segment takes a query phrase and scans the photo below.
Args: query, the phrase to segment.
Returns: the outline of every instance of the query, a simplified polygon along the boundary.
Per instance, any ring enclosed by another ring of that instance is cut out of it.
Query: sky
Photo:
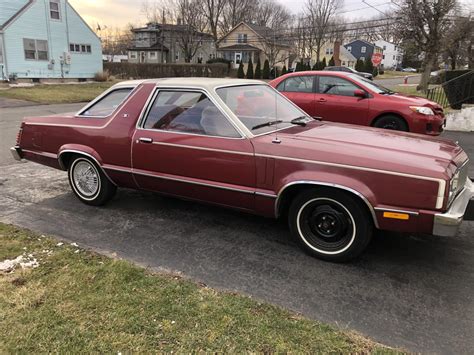
[[[136,25],[142,25],[146,21],[141,13],[142,0],[69,0],[70,3],[92,27],[97,27],[98,22],[102,27],[105,25],[109,27],[123,27],[129,23]],[[397,8],[390,0],[351,0],[343,0],[343,5],[337,12],[351,20],[361,20],[369,18],[391,9]],[[295,14],[302,11],[306,0],[276,0],[286,6]],[[462,7],[474,10],[473,0],[462,0]]]

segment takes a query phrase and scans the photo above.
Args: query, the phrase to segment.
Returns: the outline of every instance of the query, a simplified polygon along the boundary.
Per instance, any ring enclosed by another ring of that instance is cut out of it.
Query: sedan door
[[[316,109],[314,89],[315,75],[299,75],[297,76],[291,76],[286,79],[279,84],[276,89],[279,91],[290,100],[311,116],[316,117]]]
[[[354,96],[354,92],[362,89],[347,79],[335,76],[327,76],[319,75],[317,81],[315,99],[316,112],[323,120],[353,124],[364,125],[368,125],[369,97],[365,98]]]
[[[249,140],[243,136],[205,93],[199,90],[171,89],[160,89],[156,93],[134,135],[132,156],[134,176],[140,188],[207,202],[248,210],[254,210],[254,199],[256,172],[253,147]]]

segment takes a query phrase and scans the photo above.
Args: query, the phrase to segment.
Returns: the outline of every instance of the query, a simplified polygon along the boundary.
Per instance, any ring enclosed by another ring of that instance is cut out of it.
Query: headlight
[[[421,106],[410,106],[410,109],[415,112],[425,115],[434,115],[434,113],[432,109],[428,107]]]
[[[458,192],[459,182],[459,170],[458,170],[453,177],[450,182],[449,193],[448,200],[448,204],[452,204],[451,203],[456,195],[457,190]]]

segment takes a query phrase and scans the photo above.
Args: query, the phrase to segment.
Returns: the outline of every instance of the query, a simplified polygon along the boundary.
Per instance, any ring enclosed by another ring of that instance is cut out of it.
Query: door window
[[[184,91],[165,91],[159,91],[146,117],[144,124],[144,128],[206,135],[223,137],[240,138],[241,136],[219,109],[212,103],[206,95],[200,92]]]
[[[118,106],[124,101],[132,90],[132,88],[121,88],[113,91],[82,112],[80,115],[88,117],[104,117],[108,116],[113,113]]]
[[[294,76],[285,80],[277,86],[277,91],[290,92],[302,92],[309,93],[313,92],[313,82],[314,76]]]
[[[328,94],[344,96],[354,96],[354,91],[360,88],[346,80],[338,77],[326,76],[319,76],[318,92],[321,94]]]

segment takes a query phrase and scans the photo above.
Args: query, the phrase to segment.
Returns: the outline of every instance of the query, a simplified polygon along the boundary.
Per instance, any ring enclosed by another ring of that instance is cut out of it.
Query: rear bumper
[[[21,149],[17,146],[15,146],[10,148],[10,151],[12,155],[15,160],[20,161],[22,160],[22,156]]]
[[[456,198],[447,212],[443,213],[438,213],[434,215],[433,235],[441,236],[455,236],[461,223],[465,219],[466,210],[472,211],[474,207],[474,183],[468,178],[464,189]],[[473,216],[466,216],[466,217],[470,219],[474,218]]]

